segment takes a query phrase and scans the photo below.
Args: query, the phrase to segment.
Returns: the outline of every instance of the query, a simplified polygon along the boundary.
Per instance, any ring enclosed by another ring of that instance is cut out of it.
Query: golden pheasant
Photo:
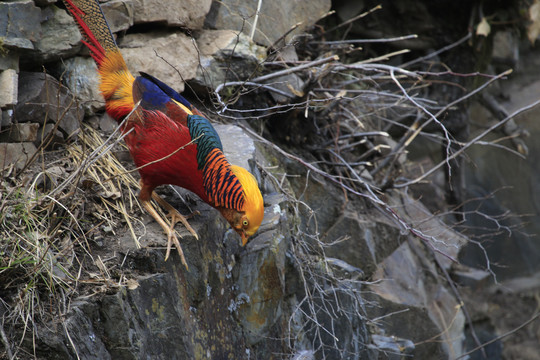
[[[195,232],[181,214],[152,190],[163,184],[174,184],[189,190],[218,210],[240,236],[244,245],[260,226],[264,213],[263,199],[255,178],[246,169],[230,164],[224,155],[220,138],[210,122],[182,96],[170,87],[152,76],[142,73],[137,78],[131,74],[118,48],[99,4],[98,0],[63,0],[68,10],[76,21],[83,36],[83,40],[97,64],[100,77],[100,90],[105,100],[107,113],[122,125],[122,131],[126,134],[125,141],[141,177],[140,201],[149,214],[160,224],[168,237],[167,260],[173,242],[176,246],[183,264],[188,267],[174,230],[175,223],[180,220],[192,234],[198,238]],[[170,225],[159,215],[150,202],[153,197],[168,213],[171,218]]]

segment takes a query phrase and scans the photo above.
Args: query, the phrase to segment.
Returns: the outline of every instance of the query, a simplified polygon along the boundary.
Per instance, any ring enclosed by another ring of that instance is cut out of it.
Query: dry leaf
[[[139,282],[133,279],[128,279],[127,282],[127,286],[129,290],[134,290],[138,288],[139,286]]]
[[[528,26],[527,31],[527,35],[530,42],[534,44],[536,40],[540,33],[540,0],[536,0],[534,4],[529,8],[529,18],[531,22]]]
[[[103,191],[99,192],[99,196],[100,196],[105,199],[109,199],[114,200],[121,198],[121,193],[120,191],[116,191],[102,190]]]
[[[303,97],[304,95],[303,91],[297,90],[292,86],[293,85],[287,84],[287,87],[293,94],[294,95],[298,97]]]
[[[478,25],[477,27],[476,34],[478,36],[483,36],[487,37],[490,33],[491,29],[489,24],[486,18],[484,16],[481,21]]]

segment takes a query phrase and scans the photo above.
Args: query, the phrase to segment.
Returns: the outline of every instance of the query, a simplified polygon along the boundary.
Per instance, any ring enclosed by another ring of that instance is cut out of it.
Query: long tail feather
[[[83,43],[89,48],[91,55],[98,65],[101,80],[100,89],[105,99],[107,112],[114,118],[119,121],[133,109],[132,85],[134,81],[134,77],[129,71],[125,62],[118,48],[99,3],[98,0],[62,0],[77,23],[83,37]]]
[[[107,21],[97,0],[63,0],[65,5],[76,21],[83,36],[83,41],[90,50],[92,56],[100,66],[106,56],[106,51],[119,51]]]

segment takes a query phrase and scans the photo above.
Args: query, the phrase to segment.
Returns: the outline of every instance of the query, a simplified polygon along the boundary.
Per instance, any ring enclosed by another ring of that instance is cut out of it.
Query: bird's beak
[[[247,244],[248,240],[248,235],[247,237],[245,233],[243,230],[240,234],[242,241],[242,246],[245,246]]]

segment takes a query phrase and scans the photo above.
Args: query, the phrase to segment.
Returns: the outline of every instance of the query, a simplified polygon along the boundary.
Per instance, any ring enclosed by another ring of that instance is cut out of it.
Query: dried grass
[[[114,279],[109,268],[114,265],[92,254],[91,244],[96,236],[100,236],[104,228],[113,233],[126,223],[136,246],[140,247],[135,228],[137,210],[140,206],[137,197],[138,183],[133,176],[119,161],[110,150],[122,138],[112,136],[104,140],[97,131],[88,126],[83,126],[78,140],[71,144],[54,160],[44,158],[42,153],[32,158],[33,164],[27,164],[19,175],[15,173],[13,166],[3,169],[4,175],[0,185],[0,275],[3,321],[0,327],[0,334],[8,359],[16,356],[24,339],[31,337],[35,345],[36,323],[56,322],[69,311],[71,297],[82,295],[81,283],[86,285],[85,291],[91,295],[99,294],[111,287],[126,286],[129,280],[122,274],[119,279]],[[91,222],[86,219],[92,215],[97,221]],[[38,163],[47,164],[46,170]]]

